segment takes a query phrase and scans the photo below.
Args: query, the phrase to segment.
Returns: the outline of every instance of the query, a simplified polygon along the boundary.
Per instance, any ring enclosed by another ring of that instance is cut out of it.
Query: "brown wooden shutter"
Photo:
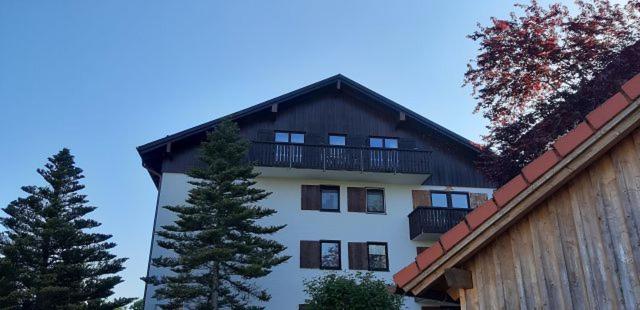
[[[414,208],[421,206],[431,206],[431,195],[430,191],[426,190],[412,190],[413,205],[413,209]]]
[[[349,187],[347,188],[348,200],[348,212],[366,212],[366,192],[365,188]]]
[[[320,241],[300,241],[300,268],[307,268],[316,269],[320,268]]]
[[[348,242],[349,269],[354,270],[368,270],[367,243],[365,242]]]
[[[475,208],[479,206],[488,200],[488,195],[484,193],[470,193],[469,196],[470,206],[471,208]]]
[[[301,185],[301,210],[320,210],[321,206],[321,200],[320,185]]]

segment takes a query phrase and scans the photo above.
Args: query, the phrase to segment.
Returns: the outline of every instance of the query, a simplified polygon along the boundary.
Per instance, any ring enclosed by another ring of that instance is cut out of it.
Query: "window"
[[[320,248],[321,252],[320,261],[320,269],[341,269],[341,262],[340,255],[341,257],[340,248],[340,241],[320,241]]]
[[[398,147],[398,139],[396,138],[388,138],[372,137],[369,139],[370,143],[370,147],[373,148],[380,148],[397,149]]]
[[[321,186],[320,190],[321,192],[321,206],[320,210],[325,211],[330,211],[339,212],[340,208],[339,207],[339,193],[340,189],[336,186]]]
[[[276,131],[275,134],[275,142],[282,143],[304,144],[304,133],[294,133],[288,132]]]
[[[431,203],[433,207],[448,207],[447,196],[447,194],[443,193],[431,193]]]
[[[469,199],[468,194],[453,193],[450,195],[451,199],[451,206],[454,208],[469,208]]]
[[[387,243],[375,242],[368,242],[367,244],[368,260],[369,270],[376,271],[388,271],[389,269],[388,262]]]
[[[398,139],[392,138],[385,138],[384,141],[385,148],[393,149],[397,149],[398,147]]]
[[[290,136],[290,141],[291,143],[300,144],[304,144],[304,134],[300,133],[291,133]]]
[[[367,212],[374,213],[384,213],[385,211],[384,197],[384,193],[383,189],[366,189],[366,208]]]
[[[383,138],[370,138],[370,147],[375,148],[382,148],[383,146]]]
[[[329,143],[330,145],[345,146],[346,144],[346,136],[342,135],[329,135]]]
[[[431,202],[433,207],[441,207],[464,208],[469,208],[469,194],[460,192],[431,192]]]

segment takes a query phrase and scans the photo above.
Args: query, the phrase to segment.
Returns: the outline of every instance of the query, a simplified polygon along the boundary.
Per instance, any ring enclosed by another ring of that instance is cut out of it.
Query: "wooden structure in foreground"
[[[417,256],[415,260],[393,276],[399,292],[418,297],[436,296],[445,293],[464,309],[640,309],[640,73],[624,85],[620,91],[587,116],[586,120],[554,143],[552,148],[524,168],[521,173],[495,192],[493,198],[467,215],[463,221],[442,235],[440,240]]]
[[[555,309],[599,309],[620,306],[631,309],[640,309],[640,130],[636,129],[601,157],[573,178],[559,190],[487,245],[461,266],[472,274],[473,288],[461,290],[460,304],[467,309],[536,309],[541,307]]]

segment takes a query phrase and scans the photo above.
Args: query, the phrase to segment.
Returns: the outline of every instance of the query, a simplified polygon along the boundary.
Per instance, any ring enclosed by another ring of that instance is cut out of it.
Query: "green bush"
[[[401,309],[403,302],[403,297],[399,295],[395,295],[389,292],[387,288],[387,284],[382,280],[376,278],[371,272],[363,273],[358,272],[354,274],[331,274],[304,281],[305,291],[310,297],[306,301],[308,309],[351,309],[355,310],[360,309]]]

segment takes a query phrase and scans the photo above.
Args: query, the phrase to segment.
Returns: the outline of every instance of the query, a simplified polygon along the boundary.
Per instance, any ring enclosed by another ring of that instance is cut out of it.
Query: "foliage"
[[[359,272],[354,274],[336,274],[334,273],[305,281],[305,292],[310,296],[306,303],[310,309],[351,309],[355,310],[362,309],[401,309],[403,304],[403,296],[390,293],[385,282],[374,277],[373,273],[370,272],[364,273]]]
[[[133,303],[129,308],[131,310],[143,310],[144,308],[144,301],[143,299],[139,299],[134,302]]]
[[[237,125],[230,121],[224,121],[211,133],[201,147],[201,159],[203,166],[188,173],[193,179],[186,205],[164,207],[178,215],[174,224],[165,226],[158,233],[158,245],[177,254],[153,259],[153,266],[171,269],[172,274],[167,276],[146,278],[147,282],[157,286],[154,297],[168,301],[162,307],[166,309],[180,309],[186,305],[196,309],[216,309],[221,308],[244,309],[260,309],[251,305],[251,300],[268,301],[271,295],[253,284],[249,280],[266,276],[270,273],[273,267],[286,261],[290,257],[281,255],[286,248],[278,242],[261,237],[278,231],[286,226],[260,226],[258,221],[277,212],[270,209],[256,205],[271,193],[254,187],[257,174],[244,159],[248,150],[248,143],[240,137]]]
[[[21,188],[28,196],[13,201],[3,210],[8,216],[0,219],[0,223],[6,228],[0,239],[0,308],[12,309],[113,309],[127,304],[133,299],[119,298],[111,301],[105,300],[113,294],[112,288],[123,280],[115,274],[124,269],[125,258],[117,258],[108,251],[117,245],[108,241],[112,235],[86,232],[101,225],[96,221],[85,217],[97,207],[88,206],[86,196],[79,193],[85,186],[79,183],[83,177],[81,169],[75,166],[73,157],[68,149],[64,149],[49,159],[44,169],[37,170],[46,182],[48,186],[26,186]]]
[[[470,64],[465,75],[465,84],[473,87],[474,95],[477,100],[476,112],[481,111],[489,121],[489,133],[485,138],[487,145],[480,161],[480,168],[497,183],[503,183],[516,173],[519,169],[546,149],[549,143],[574,125],[583,108],[579,101],[569,104],[569,100],[600,72],[609,65],[624,48],[631,45],[640,38],[640,0],[631,0],[625,5],[611,4],[609,0],[593,0],[589,1],[575,1],[577,11],[573,14],[566,6],[556,3],[543,8],[537,1],[515,5],[522,11],[518,14],[513,12],[508,19],[492,18],[492,25],[482,26],[469,37],[480,44],[479,53]],[[546,119],[561,114],[566,118],[556,120],[558,126],[541,126],[546,128],[555,127],[550,131],[537,130],[535,135],[527,134]]]

